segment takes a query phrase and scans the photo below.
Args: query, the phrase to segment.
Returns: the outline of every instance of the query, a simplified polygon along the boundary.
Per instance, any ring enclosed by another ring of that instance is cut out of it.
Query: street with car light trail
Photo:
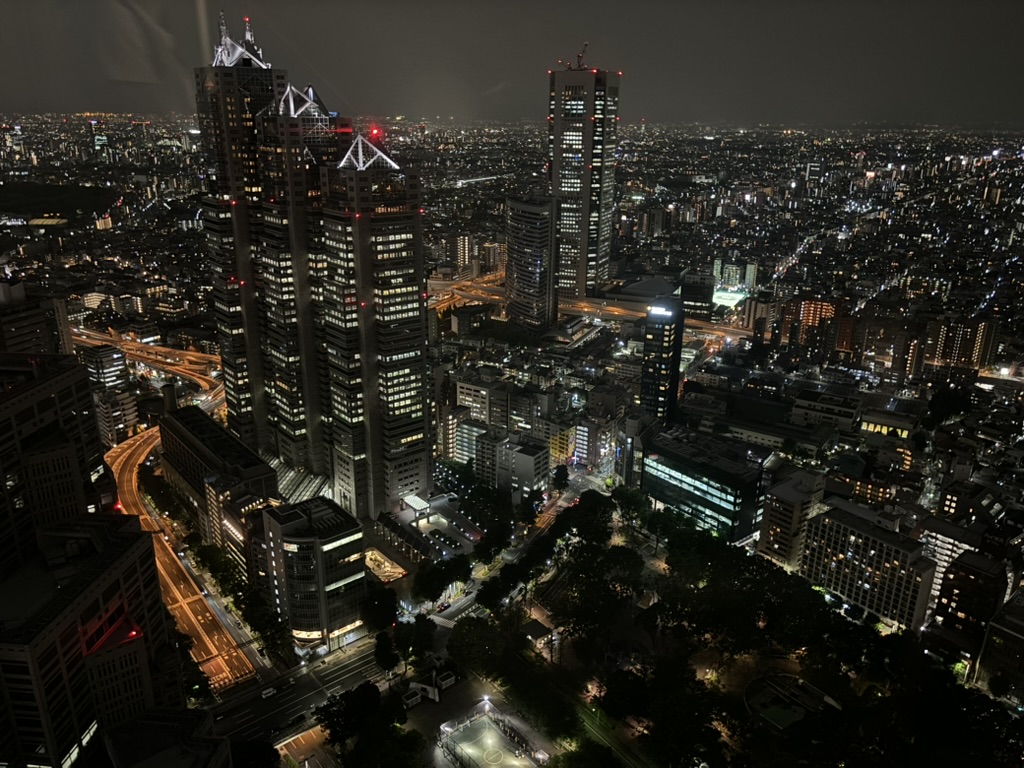
[[[192,655],[207,677],[214,692],[219,692],[232,685],[256,677],[256,662],[248,657],[224,621],[220,618],[176,551],[173,535],[166,522],[149,507],[138,486],[138,467],[160,446],[160,428],[154,427],[130,438],[109,451],[105,457],[117,483],[121,512],[138,516],[143,530],[154,532],[154,548],[163,599],[179,629],[193,641]],[[175,374],[191,379],[201,386],[211,381],[214,386],[206,389],[202,406],[207,412],[216,410],[224,401],[223,387],[215,381],[189,368],[208,361],[197,359]],[[107,343],[122,347],[127,341],[111,338]]]

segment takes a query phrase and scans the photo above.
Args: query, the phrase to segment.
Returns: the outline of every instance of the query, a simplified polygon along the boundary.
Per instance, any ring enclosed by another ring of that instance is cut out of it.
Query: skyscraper
[[[324,328],[328,371],[331,443],[335,497],[342,507],[363,519],[396,509],[401,499],[428,487],[430,450],[426,350],[426,286],[422,242],[419,177],[403,171],[393,159],[360,135],[356,137],[333,177],[323,217],[327,275],[324,285]]]
[[[248,17],[245,21],[245,35],[241,44],[230,38],[222,15],[220,22],[220,41],[215,50],[212,64],[195,70],[197,112],[208,161],[207,194],[203,200],[204,227],[212,272],[214,311],[222,360],[229,428],[250,445],[263,445],[268,441],[260,326],[256,291],[256,273],[252,253],[252,235],[261,218],[262,181],[259,166],[259,123],[261,114],[280,103],[287,88],[286,72],[272,68],[256,45]]]
[[[430,450],[428,394],[426,375],[426,284],[423,264],[419,181],[367,139],[352,140],[351,122],[328,111],[310,86],[298,90],[264,60],[247,19],[245,37],[240,45],[230,38],[223,23],[212,66],[197,70],[197,106],[213,169],[205,204],[207,235],[214,273],[214,295],[231,431],[256,450],[275,452],[285,465],[332,478],[336,502],[362,518],[398,507],[399,499],[427,488]]]
[[[507,246],[506,275],[506,301],[509,321],[528,332],[536,334],[544,333],[555,321],[557,316],[556,275],[556,256],[553,205],[551,198],[528,198],[507,200],[506,242]]]
[[[658,300],[649,308],[647,313],[641,381],[640,405],[659,420],[670,421],[674,418],[677,408],[683,328],[683,312],[676,301]]]
[[[577,298],[595,294],[597,289],[608,277],[613,222],[615,153],[617,140],[617,117],[620,74],[608,71],[584,68],[581,54],[576,67],[550,72],[548,124],[548,169],[551,192],[556,202],[558,257],[557,293],[563,298]]]
[[[311,86],[299,91],[290,84],[274,109],[258,122],[262,192],[260,228],[252,242],[259,295],[258,305],[263,341],[261,346],[265,401],[271,447],[286,465],[325,475],[329,473],[329,457],[326,449],[321,392],[318,326],[323,287],[324,262],[319,214],[322,202],[321,170],[337,165],[351,139],[351,122],[328,113]]]

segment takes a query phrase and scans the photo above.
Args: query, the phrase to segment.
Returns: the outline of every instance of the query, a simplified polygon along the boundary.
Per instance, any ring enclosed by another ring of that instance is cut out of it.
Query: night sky
[[[217,10],[224,9],[232,36],[241,39],[243,15],[251,15],[257,42],[273,65],[287,68],[295,85],[314,84],[329,108],[348,115],[406,115],[412,118],[542,119],[546,112],[546,70],[572,57],[587,40],[589,65],[624,71],[620,113],[626,122],[725,122],[746,127],[760,122],[827,124],[928,122],[951,125],[1024,127],[1024,104],[1018,84],[1024,3],[1019,0],[720,0],[690,1],[464,0],[84,0],[10,0],[0,27],[0,62],[6,74],[0,112],[81,111],[194,112],[192,67],[210,62],[213,49],[202,46],[202,20],[213,45]]]

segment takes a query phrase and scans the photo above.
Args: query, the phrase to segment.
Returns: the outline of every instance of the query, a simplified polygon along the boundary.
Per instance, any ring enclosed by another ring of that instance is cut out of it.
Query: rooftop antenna
[[[249,15],[244,17],[245,27],[245,39],[247,42],[254,43],[254,39]]]
[[[227,26],[223,10],[221,11],[219,13],[219,27],[220,37],[222,41],[228,36]]]

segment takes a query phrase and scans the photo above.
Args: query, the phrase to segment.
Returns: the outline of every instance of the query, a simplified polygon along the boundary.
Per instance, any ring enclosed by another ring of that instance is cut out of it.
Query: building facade
[[[252,238],[256,274],[260,290],[257,304],[263,337],[261,347],[268,434],[272,450],[286,466],[328,476],[330,455],[327,451],[319,329],[325,267],[320,211],[323,203],[321,172],[337,164],[351,140],[351,123],[328,112],[311,86],[301,91],[289,84],[272,114],[264,116],[258,123],[259,156],[262,185],[260,226]]]
[[[184,707],[185,701],[172,649],[170,666],[162,653],[170,648],[172,620],[162,603],[151,534],[142,531],[137,517],[99,514],[40,528],[40,554],[0,583],[0,691],[0,764],[68,768],[96,735],[156,706]]]
[[[229,429],[250,445],[258,447],[268,442],[267,423],[257,286],[257,265],[252,257],[253,239],[261,221],[262,177],[260,166],[259,117],[280,103],[287,89],[287,72],[272,67],[256,44],[248,18],[242,42],[231,39],[222,15],[220,22],[220,37],[211,65],[195,69],[197,113],[207,159],[207,194],[203,199],[203,222],[213,281],[213,309],[222,361]]]
[[[674,420],[677,412],[678,394],[680,379],[680,363],[683,333],[683,317],[681,308],[674,302],[658,300],[648,309],[644,334],[644,348],[640,390],[640,405],[659,420],[670,422]]]
[[[798,469],[794,474],[770,488],[766,494],[764,511],[757,548],[759,553],[790,571],[796,570],[799,566],[808,521],[825,510],[822,504],[825,486],[825,475]]]
[[[334,176],[324,214],[326,277],[324,285],[324,333],[328,372],[331,452],[335,498],[344,508],[365,519],[396,510],[404,497],[427,490],[432,452],[426,349],[426,281],[422,243],[421,187],[417,175],[404,171],[389,156],[362,136],[357,136]]]
[[[215,519],[208,504],[206,479],[218,475],[227,475],[235,478],[254,495],[264,499],[273,499],[279,497],[276,471],[236,437],[218,424],[197,406],[189,406],[164,415],[161,421],[162,464],[166,480],[183,500],[198,524],[198,529],[204,543],[221,543],[222,520]]]
[[[506,304],[509,321],[530,334],[542,334],[554,324],[557,318],[556,269],[557,271],[554,211],[553,201],[549,198],[507,199],[506,238],[507,252],[505,273],[506,277]]]
[[[820,586],[846,603],[875,614],[896,627],[919,631],[924,624],[936,563],[925,557],[922,543],[899,534],[896,522],[850,502],[832,498],[825,501],[830,509],[808,521],[799,572],[815,585]]]
[[[0,278],[0,352],[17,353],[72,354],[73,350],[65,302],[61,299],[32,297],[27,295],[24,283]]]
[[[655,506],[688,519],[699,529],[710,531],[733,542],[743,541],[754,533],[760,524],[764,503],[763,472],[760,460],[752,458],[746,445],[688,431],[680,427],[658,434],[644,444],[642,488],[651,498]]]
[[[114,491],[112,481],[104,496],[104,483],[110,479],[104,463],[88,372],[73,357],[58,355],[0,355],[0,473],[6,480],[0,487],[0,540],[5,544],[0,550],[0,576],[12,570],[37,551],[35,531],[38,526],[66,521],[85,513],[101,511],[105,503],[114,504]]]

